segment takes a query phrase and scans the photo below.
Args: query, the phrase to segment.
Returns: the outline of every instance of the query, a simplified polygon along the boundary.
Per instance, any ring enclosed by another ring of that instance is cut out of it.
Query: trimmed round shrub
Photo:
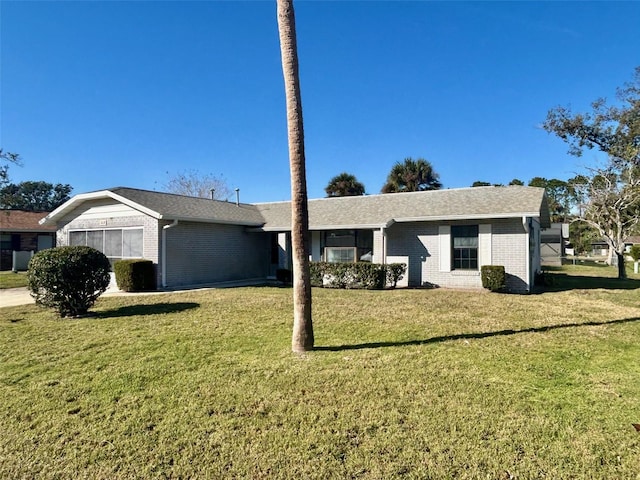
[[[633,260],[636,261],[640,261],[640,244],[635,244],[631,246],[630,250],[630,254]]]
[[[504,291],[506,284],[506,275],[504,266],[494,265],[485,265],[481,267],[481,274],[482,286],[486,289],[488,289],[493,292],[499,292]]]
[[[83,246],[64,246],[40,251],[33,256],[29,264],[27,275],[28,287],[37,304],[50,308],[56,309],[61,317],[68,317],[84,315],[97,299],[107,288],[110,282],[110,263],[106,256],[94,248]]]
[[[156,285],[155,269],[152,260],[138,259],[125,259],[116,261],[113,268],[115,275],[118,288],[123,291],[128,292],[133,292],[155,290]]]

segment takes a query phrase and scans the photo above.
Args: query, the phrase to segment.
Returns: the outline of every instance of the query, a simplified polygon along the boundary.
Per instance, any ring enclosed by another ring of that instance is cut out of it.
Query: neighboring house
[[[552,223],[550,228],[543,230],[541,234],[541,257],[543,265],[554,265],[558,266],[562,264],[562,260],[566,254],[566,247],[569,237],[569,223]]]
[[[56,225],[42,225],[38,222],[46,216],[49,212],[35,212],[19,210],[0,210],[0,270],[10,270],[15,268],[21,270],[26,270],[25,259],[29,257],[31,252],[35,252],[55,246]],[[21,265],[14,265],[14,252],[18,252],[16,257]],[[20,252],[30,252],[28,254]]]
[[[607,257],[609,263],[612,263],[615,256],[610,255],[610,251],[608,243],[603,239],[598,239],[591,242],[592,254],[594,256],[600,256]],[[640,244],[640,236],[630,236],[624,240],[625,246],[625,253],[629,254],[632,245],[636,244]]]
[[[508,288],[515,292],[531,291],[535,274],[540,270],[540,231],[550,226],[546,196],[541,188],[518,186],[485,187],[309,200],[311,260],[352,261],[364,259],[379,263],[405,262],[409,266],[402,284],[417,287],[431,285],[446,287],[481,288],[480,269],[481,265],[504,265],[507,275]],[[167,287],[245,280],[264,280],[274,275],[277,268],[290,268],[291,202],[246,204],[234,203],[119,187],[112,189],[76,195],[45,218],[42,224],[58,226],[58,244],[83,244],[98,247],[113,261],[122,258],[148,258],[156,264],[158,284]]]

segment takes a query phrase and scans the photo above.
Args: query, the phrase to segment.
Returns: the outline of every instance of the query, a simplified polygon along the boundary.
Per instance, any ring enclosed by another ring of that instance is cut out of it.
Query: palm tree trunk
[[[293,278],[293,296],[294,318],[292,341],[292,351],[297,352],[312,350],[314,345],[314,338],[311,311],[311,286],[308,254],[309,250],[309,235],[303,121],[299,78],[294,10],[292,0],[277,0],[277,12],[282,64],[285,86],[291,182],[292,244]]]

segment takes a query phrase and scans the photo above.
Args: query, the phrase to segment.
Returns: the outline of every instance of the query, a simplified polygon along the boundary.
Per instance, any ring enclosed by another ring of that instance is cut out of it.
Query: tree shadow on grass
[[[394,342],[374,342],[349,345],[331,346],[323,346],[313,347],[317,351],[341,351],[391,347],[414,346],[460,340],[479,339],[528,333],[542,333],[559,329],[592,326],[612,325],[636,322],[640,321],[640,317],[633,318],[605,321],[593,321],[581,323],[573,323],[529,328],[518,330],[509,329],[489,332],[473,333],[466,333],[428,338],[429,339],[414,340]]]
[[[95,318],[109,318],[133,316],[141,316],[163,314],[177,313],[200,307],[200,303],[188,302],[177,302],[175,303],[162,303],[143,305],[131,305],[103,311],[94,312],[90,312],[91,316]]]
[[[562,271],[562,267],[547,266],[545,276],[551,282],[540,289],[535,293],[553,292],[557,292],[581,289],[597,289],[620,290],[632,290],[640,288],[640,279],[629,278],[619,279],[615,277],[582,275],[568,274]],[[610,270],[611,267],[604,265],[595,265]],[[628,268],[626,273],[629,274]]]
[[[620,290],[627,290],[640,289],[640,280],[632,279],[622,279],[606,277],[598,277],[570,275],[559,273],[555,273],[551,275],[553,283],[544,287],[544,291],[551,292],[555,292],[582,289],[597,289]]]

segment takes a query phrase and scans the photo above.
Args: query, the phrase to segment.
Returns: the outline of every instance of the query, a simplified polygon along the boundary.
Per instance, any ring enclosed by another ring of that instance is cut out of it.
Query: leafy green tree
[[[293,299],[294,315],[292,339],[292,351],[297,352],[312,350],[314,346],[314,337],[312,319],[312,305],[311,278],[309,262],[309,219],[308,215],[303,122],[294,9],[292,0],[277,0],[277,15],[286,102],[289,155],[290,160],[292,227]]]
[[[624,168],[630,165],[640,166],[640,66],[635,68],[634,79],[617,90],[617,99],[621,105],[608,106],[606,99],[600,98],[592,103],[592,112],[575,114],[567,107],[557,107],[549,111],[543,127],[547,132],[555,134],[561,139],[569,144],[569,153],[578,157],[582,155],[584,149],[596,149],[607,154],[610,160],[616,168]]]
[[[592,242],[598,239],[599,236],[597,230],[579,219],[578,219],[569,223],[569,240],[573,247],[575,255],[585,255],[591,253]]]
[[[524,184],[524,182],[523,181],[516,178],[514,178],[514,179],[510,181],[508,185],[513,186],[511,185],[523,186]]]
[[[534,177],[529,181],[529,186],[545,188],[546,190],[549,205],[551,220],[554,222],[565,222],[570,220],[572,208],[576,205],[577,199],[577,193],[573,185],[569,182],[557,179],[547,179],[543,177]]]
[[[344,172],[331,179],[325,189],[326,194],[327,192],[327,197],[360,196],[365,194],[365,186],[360,182],[357,179],[354,175]]]
[[[58,184],[54,185],[50,183],[42,181],[28,181],[17,184],[10,183],[0,189],[0,208],[9,209],[15,209],[33,211],[51,211],[69,200],[72,187],[67,184]]]
[[[618,278],[626,277],[624,257],[625,246],[624,241],[635,229],[640,222],[640,66],[635,71],[634,81],[617,90],[619,105],[609,106],[604,98],[592,103],[592,113],[573,114],[567,107],[557,107],[550,110],[543,126],[547,132],[554,134],[569,144],[569,153],[578,156],[582,155],[584,149],[598,149],[607,155],[607,162],[602,166],[587,169],[588,173],[579,177],[572,186],[576,189],[576,195],[585,202],[581,205],[581,220],[594,227],[616,255],[618,267]]]
[[[439,180],[439,176],[432,167],[431,163],[424,159],[420,158],[414,160],[410,158],[405,158],[404,162],[397,162],[392,168],[388,176],[385,184],[382,188],[381,193],[409,192],[441,189],[442,185]]]

